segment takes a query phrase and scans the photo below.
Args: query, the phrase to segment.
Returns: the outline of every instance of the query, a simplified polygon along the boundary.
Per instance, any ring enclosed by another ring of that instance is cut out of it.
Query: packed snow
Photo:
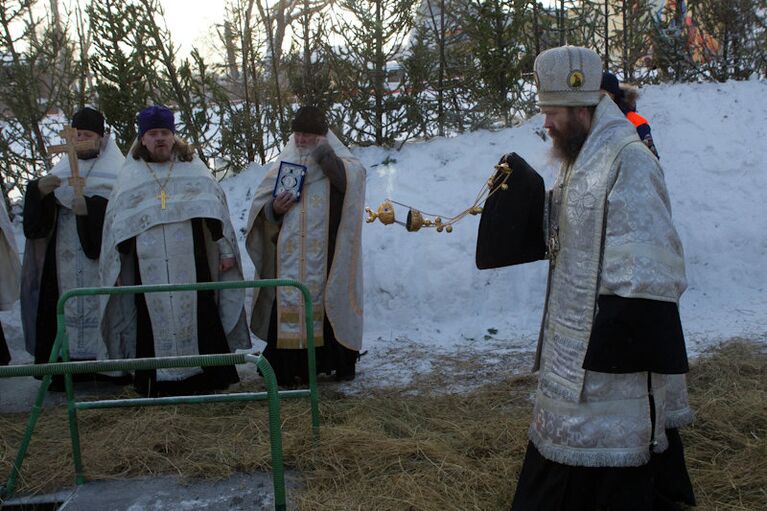
[[[712,344],[737,336],[767,342],[767,187],[767,82],[754,80],[745,82],[663,85],[644,87],[637,107],[650,122],[671,198],[674,219],[685,248],[689,286],[680,303],[689,354],[694,355]],[[359,380],[348,385],[374,385],[402,382],[436,367],[435,355],[480,357],[483,364],[514,372],[527,371],[534,351],[544,303],[547,267],[545,262],[480,272],[473,263],[479,217],[468,217],[456,224],[453,233],[424,230],[411,234],[400,225],[364,224],[365,327],[363,349],[368,352],[358,366]],[[540,114],[517,127],[490,132],[482,131],[406,144],[400,151],[373,147],[352,149],[367,167],[366,204],[375,209],[386,197],[449,218],[470,205],[502,154],[516,151],[541,173],[549,187],[553,183],[558,167],[549,157],[550,139],[544,136]],[[240,174],[223,180],[235,226],[239,228],[247,279],[254,273],[245,251],[243,233],[251,198],[266,169],[256,164]],[[22,355],[17,305],[16,311],[0,314],[17,363],[30,360]],[[404,220],[408,209],[395,205],[398,219]],[[509,363],[508,353],[519,353],[518,363]]]

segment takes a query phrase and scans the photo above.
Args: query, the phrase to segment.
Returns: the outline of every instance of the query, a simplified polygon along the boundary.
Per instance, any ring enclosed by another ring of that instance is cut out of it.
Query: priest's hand
[[[61,180],[58,176],[52,175],[46,175],[48,176],[41,177],[38,181],[38,188],[42,197],[47,195],[57,188],[61,186]]]
[[[326,137],[320,136],[318,139],[317,146],[312,150],[311,156],[318,164],[322,165],[323,160],[330,156],[335,156],[335,153],[333,149],[330,145]]]
[[[219,270],[220,273],[223,273],[231,269],[235,266],[236,262],[236,258],[232,257],[229,257],[220,259]]]
[[[498,163],[498,165],[507,164],[512,170],[519,169],[528,169],[534,172],[536,171],[520,156],[515,152],[503,154]]]
[[[219,271],[223,273],[233,268],[236,263],[234,251],[230,242],[226,237],[222,237],[215,242],[218,248],[219,254]]]
[[[72,210],[76,215],[81,216],[86,216],[88,213],[86,201],[84,196],[74,195],[72,202]]]
[[[282,192],[274,198],[272,204],[272,208],[276,216],[281,216],[288,212],[292,208],[295,203],[294,197],[292,193],[288,191]]]

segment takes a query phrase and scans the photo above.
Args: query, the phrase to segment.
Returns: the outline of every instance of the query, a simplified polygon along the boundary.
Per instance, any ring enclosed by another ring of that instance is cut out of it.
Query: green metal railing
[[[285,487],[279,409],[279,398],[310,398],[312,431],[316,440],[319,434],[319,408],[316,375],[316,360],[313,329],[313,314],[311,297],[305,285],[293,280],[273,279],[267,280],[145,286],[130,286],[110,288],[86,288],[70,290],[61,295],[57,304],[57,333],[48,364],[7,366],[0,368],[0,377],[42,376],[43,379],[4,492],[7,499],[13,492],[38,418],[53,375],[64,375],[66,398],[75,473],[75,484],[85,483],[76,411],[94,409],[268,400],[269,422],[275,506],[276,511],[286,509]],[[273,369],[264,356],[245,353],[107,360],[76,362],[70,362],[69,345],[64,320],[64,307],[67,300],[77,296],[119,295],[145,293],[275,287],[281,286],[295,287],[303,294],[306,327],[309,389],[279,391]],[[106,400],[75,402],[72,374],[115,371],[130,371],[168,368],[199,367],[244,364],[255,363],[264,378],[267,390],[262,392]],[[59,358],[64,362],[56,362]]]

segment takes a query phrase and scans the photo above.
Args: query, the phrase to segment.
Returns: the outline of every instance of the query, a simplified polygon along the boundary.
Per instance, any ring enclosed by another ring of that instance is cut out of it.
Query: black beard
[[[562,162],[569,167],[575,162],[584,144],[588,137],[589,130],[577,121],[573,113],[571,112],[562,133],[550,127],[549,132],[553,142],[552,153],[554,157]]]
[[[99,150],[95,149],[97,150],[81,151],[77,153],[78,159],[83,160],[88,160],[99,157]]]

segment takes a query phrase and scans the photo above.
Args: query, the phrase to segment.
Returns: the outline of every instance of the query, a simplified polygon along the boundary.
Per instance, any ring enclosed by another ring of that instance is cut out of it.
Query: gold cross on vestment
[[[68,157],[71,176],[68,180],[69,185],[73,188],[75,196],[82,197],[85,184],[85,179],[80,177],[77,152],[85,150],[96,150],[98,147],[96,140],[90,140],[77,142],[77,129],[67,125],[60,134],[66,142],[65,144],[50,146],[48,150],[50,154],[67,153]]]
[[[320,195],[313,195],[312,198],[311,203],[312,201],[312,207],[317,208],[321,206],[322,204],[322,199]]]
[[[157,196],[161,203],[161,209],[166,209],[166,204],[167,194],[165,190],[163,188]]]

